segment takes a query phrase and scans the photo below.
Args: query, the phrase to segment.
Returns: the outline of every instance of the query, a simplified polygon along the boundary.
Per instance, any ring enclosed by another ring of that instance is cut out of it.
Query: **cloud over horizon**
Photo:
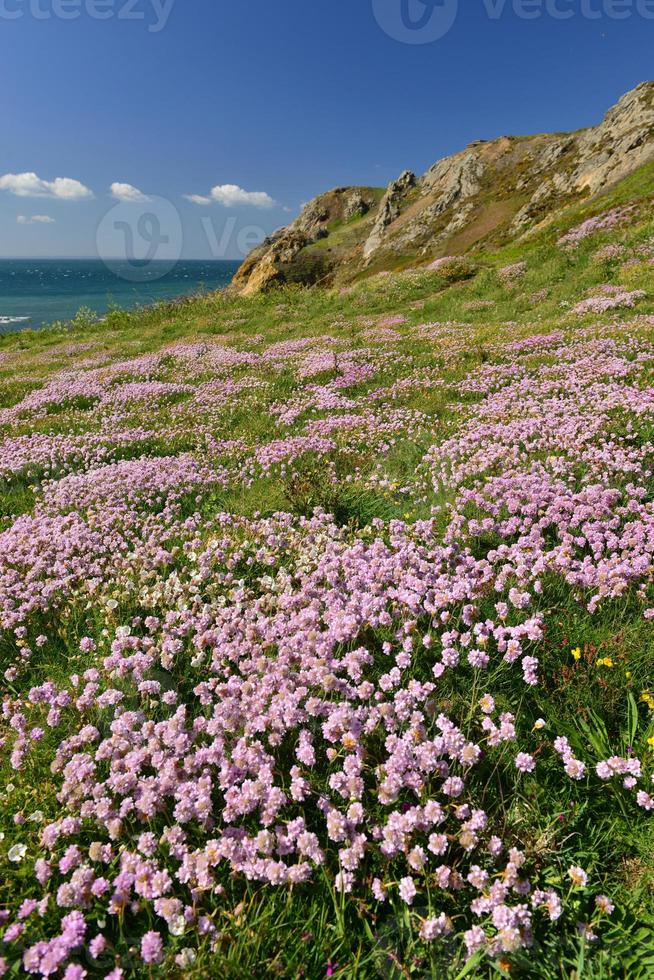
[[[37,214],[32,216],[18,215],[17,218],[17,222],[19,225],[42,224],[52,224],[56,223],[54,218],[50,216]]]
[[[52,181],[42,180],[35,172],[26,172],[18,174],[6,174],[0,177],[0,190],[4,190],[18,197],[51,198],[62,200],[75,200],[88,199],[94,197],[92,191],[79,181],[72,178],[58,177]]]
[[[115,182],[110,186],[111,195],[118,201],[126,203],[144,203],[150,201],[150,197],[129,183]]]
[[[236,184],[224,184],[213,187],[208,195],[183,195],[188,201],[200,205],[207,205],[215,203],[227,207],[247,206],[265,209],[269,209],[275,207],[277,203],[268,193],[260,191],[247,191]]]

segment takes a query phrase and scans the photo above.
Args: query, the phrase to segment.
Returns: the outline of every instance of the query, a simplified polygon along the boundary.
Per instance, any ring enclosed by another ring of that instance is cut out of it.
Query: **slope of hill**
[[[407,170],[384,191],[367,188],[340,188],[315,198],[289,227],[278,232],[248,256],[234,280],[234,288],[247,295],[283,282],[346,284],[372,272],[425,264],[444,255],[473,254],[523,237],[575,201],[588,201],[654,158],[654,82],[646,82],[624,96],[598,126],[571,133],[502,138],[474,143],[461,152],[439,161],[420,178]]]
[[[650,979],[654,973],[654,310],[653,162],[586,203],[572,204],[520,241],[427,268],[379,274],[330,290],[289,286],[250,297],[221,293],[143,311],[0,338],[0,786],[0,974],[88,978],[415,978]],[[375,193],[366,188],[335,194],[329,205],[342,233],[375,210]]]

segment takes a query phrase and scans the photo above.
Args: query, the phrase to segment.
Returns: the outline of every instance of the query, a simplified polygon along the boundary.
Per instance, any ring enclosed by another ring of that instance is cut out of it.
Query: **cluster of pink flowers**
[[[534,353],[541,353],[554,347],[559,347],[565,341],[565,334],[561,331],[554,331],[548,334],[541,334],[531,335],[523,339],[512,341],[505,345],[504,349],[506,353],[510,354],[517,355],[529,352]]]
[[[599,232],[612,229],[627,221],[633,214],[635,210],[635,205],[630,205],[613,209],[588,219],[579,225],[574,227],[558,240],[558,244],[574,248],[578,246],[581,241]]]
[[[502,794],[554,771],[567,792],[617,793],[638,820],[653,810],[651,762],[644,756],[596,758],[534,715],[548,647],[552,589],[571,597],[585,616],[629,595],[646,608],[654,562],[653,445],[636,433],[654,417],[653,347],[636,333],[613,337],[553,332],[518,338],[508,330],[497,341],[494,360],[446,385],[435,370],[465,364],[474,333],[462,324],[425,324],[415,331],[423,357],[384,337],[382,349],[330,337],[303,337],[257,351],[196,342],[49,380],[4,414],[9,454],[5,479],[26,478],[34,486],[33,509],[9,517],[0,533],[0,635],[10,654],[0,718],[0,743],[14,780],[30,779],[34,757],[46,755],[57,803],[36,838],[19,812],[0,860],[34,865],[28,899],[2,917],[5,954],[35,976],[84,977],[80,959],[121,955],[117,937],[127,921],[144,967],[165,964],[175,939],[210,948],[220,940],[212,912],[235,887],[298,888],[324,875],[340,895],[405,908],[423,942],[455,936],[467,954],[511,955],[567,914],[570,889],[594,887],[593,876],[575,864],[568,871],[524,845],[507,817]],[[432,502],[431,515],[415,521],[373,518],[357,531],[316,507],[312,515],[238,516],[214,504],[226,492],[246,492],[259,481],[290,473],[307,457],[317,460],[325,481],[336,480],[345,456],[358,491],[394,487],[408,502]],[[89,435],[20,436],[11,430],[31,411],[42,421],[54,407],[70,412],[71,430],[85,412]],[[392,448],[421,439],[429,449],[401,488],[385,470]],[[249,443],[230,433],[232,407],[253,396],[265,436]],[[422,391],[436,392],[459,412],[452,424],[402,403]],[[50,650],[60,650],[71,666],[68,678],[44,678],[36,666]],[[150,399],[169,399],[161,456],[146,447],[158,409]],[[187,419],[196,419],[192,448],[176,449]],[[611,899],[599,894],[594,914],[611,914]],[[120,980],[121,965],[105,975]]]
[[[477,299],[469,301],[464,304],[464,308],[468,311],[479,311],[492,308],[497,304],[494,300]]]
[[[445,256],[435,260],[429,264],[426,268],[429,271],[438,271],[452,263],[457,262],[458,258],[454,256]]]
[[[508,288],[514,288],[523,278],[527,270],[527,263],[524,261],[520,261],[499,269],[497,274],[502,284]]]
[[[623,258],[625,256],[626,250],[624,246],[617,243],[610,243],[597,250],[594,254],[593,259],[598,262],[605,261],[611,261]]]
[[[605,286],[600,288],[594,294],[576,304],[571,311],[578,316],[585,316],[589,314],[601,314],[614,309],[625,308],[633,308],[640,299],[644,298],[646,294],[644,290],[630,290],[620,286]]]

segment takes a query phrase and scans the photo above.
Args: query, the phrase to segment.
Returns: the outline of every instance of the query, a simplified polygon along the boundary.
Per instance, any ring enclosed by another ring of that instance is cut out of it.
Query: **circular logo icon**
[[[406,44],[429,44],[441,39],[451,30],[458,13],[458,0],[372,0],[374,16],[382,30],[393,39]]]
[[[453,975],[452,969],[459,965],[456,939],[452,936],[442,936],[435,942],[425,944],[424,954],[419,953],[416,945],[417,931],[420,920],[428,918],[431,913],[427,907],[407,910],[394,915],[389,909],[389,915],[378,922],[375,934],[376,946],[373,955],[373,968],[379,980],[404,980],[409,975],[416,980],[445,980]]]
[[[163,198],[153,197],[143,201],[127,201],[116,204],[105,215],[98,226],[96,234],[97,253],[108,268],[118,277],[133,282],[147,282],[160,279],[173,269],[181,257],[183,241],[183,233],[181,219],[177,210],[171,202]]]

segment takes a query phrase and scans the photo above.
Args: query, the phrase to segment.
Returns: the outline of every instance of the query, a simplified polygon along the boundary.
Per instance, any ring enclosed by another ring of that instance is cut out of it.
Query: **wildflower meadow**
[[[341,292],[290,288],[247,300],[220,294],[129,315],[114,311],[100,324],[84,313],[72,325],[3,338],[0,347],[0,659],[3,692],[0,713],[0,975],[62,978],[249,977],[651,977],[654,973],[654,306],[651,202],[638,198],[578,213],[527,243],[481,259],[456,277],[456,259],[364,280]]]

